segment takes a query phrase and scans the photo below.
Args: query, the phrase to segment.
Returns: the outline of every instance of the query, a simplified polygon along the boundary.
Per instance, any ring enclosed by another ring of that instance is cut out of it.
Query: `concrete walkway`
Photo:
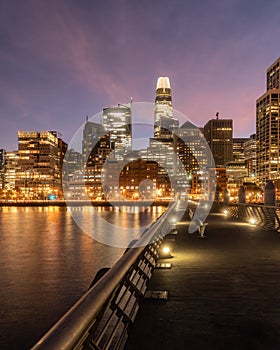
[[[188,234],[188,222],[177,226],[179,234],[175,236],[175,242],[171,242],[173,246],[173,258],[161,260],[172,263],[172,269],[156,269],[147,290],[167,290],[169,295],[167,301],[148,299],[143,299],[137,316],[126,345],[126,350],[171,349],[188,349],[192,350],[199,349],[280,349],[280,236],[274,231],[268,231],[236,221],[221,214],[211,214],[207,219],[206,239],[199,238],[196,233]]]

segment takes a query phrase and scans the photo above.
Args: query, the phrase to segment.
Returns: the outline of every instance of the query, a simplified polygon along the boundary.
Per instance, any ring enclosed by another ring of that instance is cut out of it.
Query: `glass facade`
[[[260,185],[264,186],[268,180],[278,181],[280,178],[280,109],[280,89],[276,90],[270,90],[257,100],[256,109],[256,136],[257,158],[257,175]]]
[[[132,126],[131,122],[132,114],[130,105],[122,105],[120,104],[116,107],[109,107],[103,109],[103,113],[102,124],[105,130],[106,131],[110,132],[110,146],[114,151],[114,155],[117,160],[122,160],[126,154],[132,150]]]
[[[221,119],[215,118],[217,119],[212,119],[208,121],[204,127],[204,135],[208,143],[213,155],[215,161],[216,167],[224,167],[226,163],[233,159],[233,123],[232,119]]]
[[[280,89],[280,79],[279,70],[280,62],[280,58],[278,58],[267,70],[266,75],[267,73],[267,91],[269,90],[276,89]]]
[[[36,131],[18,131],[18,168],[15,186],[18,188],[23,199],[46,199],[49,194],[54,194],[59,197],[62,191],[61,184],[61,160],[60,162],[58,139],[53,132],[45,131],[38,132]]]
[[[155,104],[154,115],[154,137],[160,139],[167,138],[172,138],[172,132],[178,129],[179,124],[177,119],[173,117],[172,96],[171,91],[170,82],[168,77],[159,77],[157,81],[156,90]]]

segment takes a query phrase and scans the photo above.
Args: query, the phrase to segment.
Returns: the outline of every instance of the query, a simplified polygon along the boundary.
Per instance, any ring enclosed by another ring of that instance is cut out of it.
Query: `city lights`
[[[132,149],[132,130],[133,124],[132,99],[129,104],[119,104],[115,107],[107,107],[103,109],[101,123],[86,121],[81,142],[82,150],[67,149],[67,144],[63,141],[58,131],[18,131],[18,151],[0,150],[0,200],[52,200],[56,199],[102,201],[115,200],[172,200],[183,195],[195,200],[208,199],[214,196],[216,201],[239,202],[239,187],[245,187],[245,203],[264,203],[263,189],[268,179],[272,179],[276,186],[276,197],[280,192],[280,158],[278,154],[279,134],[274,133],[278,130],[280,94],[272,89],[279,89],[280,85],[278,74],[280,58],[271,65],[267,79],[267,93],[257,100],[257,133],[247,138],[233,138],[233,119],[223,119],[217,111],[215,119],[210,119],[202,128],[198,128],[187,121],[179,127],[179,120],[174,116],[171,85],[168,77],[159,77],[156,86],[156,95],[154,109],[154,134],[147,148],[136,151]],[[269,130],[271,142],[267,142],[265,131],[267,118],[263,118],[263,113],[269,113],[272,123]],[[208,144],[212,153],[214,161],[210,167],[206,155]],[[170,183],[172,177],[176,178],[176,185]]]

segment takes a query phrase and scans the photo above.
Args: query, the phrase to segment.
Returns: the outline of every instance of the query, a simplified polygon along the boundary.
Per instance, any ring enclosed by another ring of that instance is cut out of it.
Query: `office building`
[[[156,90],[155,104],[154,115],[154,138],[165,139],[172,138],[172,132],[178,129],[179,124],[177,119],[173,117],[172,95],[171,90],[170,82],[168,77],[159,77],[157,81]]]
[[[266,74],[267,78],[267,82],[266,87],[267,85],[267,91],[271,90],[275,90],[280,89],[280,77],[279,72],[280,60],[280,56],[271,66],[267,68]]]
[[[92,122],[86,121],[83,132],[83,161],[84,183],[86,187],[87,196],[91,199],[101,199],[103,196],[102,179],[102,175],[104,164],[109,158],[110,155],[113,159],[115,154],[113,148],[116,144],[112,142],[111,136],[112,132],[110,131],[106,131],[104,126],[100,124]]]
[[[280,57],[266,70],[267,78],[267,90],[256,102],[256,148],[257,158],[256,171],[260,186],[264,187],[268,180],[273,180],[278,192],[280,189],[280,132],[280,94],[279,69]],[[279,193],[277,195],[279,198]]]
[[[16,187],[16,183],[17,175],[19,170],[18,161],[18,151],[8,151],[6,152],[4,169],[5,171],[5,188],[9,193],[9,198],[12,193],[12,191],[16,191],[17,196],[15,196],[16,198],[21,196],[20,195],[17,188]]]
[[[150,138],[150,146],[145,149],[140,150],[139,153],[142,159],[148,162],[154,162],[158,164],[157,172],[158,171],[156,184],[157,190],[157,197],[161,198],[169,197],[174,195],[174,191],[172,192],[172,188],[170,179],[175,180],[175,171],[176,155],[174,151],[174,146],[173,139],[162,139]],[[173,190],[175,190],[174,185]]]
[[[53,194],[58,197],[62,197],[61,178],[62,177],[60,166],[61,162],[59,154],[58,139],[53,132],[47,131],[18,131],[18,169],[16,183],[16,187],[18,187],[24,199],[44,199]]]
[[[226,189],[227,190],[228,181],[227,179],[226,168],[218,167],[220,168],[208,168],[208,175],[207,179],[208,183],[208,192],[210,196],[211,199],[222,200],[223,200],[223,196]],[[216,194],[214,198],[214,195],[214,194],[216,190]]]
[[[244,152],[245,148],[245,144],[248,140],[248,138],[233,138],[233,156],[232,160],[235,161],[243,162],[245,160],[245,156]]]
[[[5,159],[5,153],[6,153],[5,149],[0,149],[0,190],[3,189],[4,189],[5,185],[5,173],[4,169]]]
[[[67,182],[71,182],[73,178],[74,178],[76,173],[82,172],[83,166],[83,157],[81,153],[73,149],[69,149],[66,154],[67,154],[64,159],[63,170],[63,179],[65,183],[66,186]]]
[[[177,162],[176,174],[177,176],[177,183],[181,189],[181,193],[187,192],[194,196],[199,195],[206,195],[208,198],[208,189],[204,184],[208,173],[207,168],[209,166],[214,166],[208,162],[212,160],[208,156],[208,146],[202,133],[201,130],[189,122],[185,122],[178,130],[174,136],[174,148],[180,162]]]
[[[244,143],[244,157],[247,170],[247,176],[255,181],[256,175],[256,134],[252,134],[248,140]]]
[[[173,111],[172,96],[170,82],[168,77],[160,77],[157,79],[154,112],[154,137],[150,139],[150,144],[146,151],[141,152],[142,158],[148,161],[158,162],[158,173],[157,192],[160,197],[169,197],[174,195],[175,186],[171,187],[171,179],[175,181],[175,175],[177,158],[174,149],[174,136],[173,138],[174,131],[178,130],[179,122],[173,115]]]
[[[204,127],[204,135],[208,143],[213,155],[216,167],[225,167],[225,164],[233,159],[233,123],[232,119],[220,119],[217,112],[216,119],[212,119],[207,122]]]
[[[95,155],[95,150],[99,142],[101,137],[102,137],[106,134],[105,128],[100,124],[93,122],[86,121],[83,131],[83,139],[82,143],[83,147],[82,151],[83,157],[83,164],[89,166],[93,165],[94,164],[96,153]],[[107,147],[110,148],[110,144],[108,143]],[[109,137],[109,132],[108,135],[107,137]]]
[[[131,117],[132,119],[131,110],[131,104],[125,105],[118,104],[118,106],[105,108],[103,110],[102,124],[106,132],[110,132],[110,148],[114,150],[114,157],[119,160],[122,160],[126,154],[128,154],[132,149],[132,128]]]
[[[226,173],[229,187],[235,187],[235,186],[239,188],[243,183],[245,178],[248,176],[246,164],[244,160],[242,161],[235,161],[227,162],[225,167],[226,169]]]
[[[161,188],[158,183],[158,164],[153,161],[146,161],[142,159],[138,158],[133,160],[125,165],[122,170],[119,177],[119,181],[121,196],[124,199],[141,199],[143,200],[156,198],[157,194],[161,192]]]

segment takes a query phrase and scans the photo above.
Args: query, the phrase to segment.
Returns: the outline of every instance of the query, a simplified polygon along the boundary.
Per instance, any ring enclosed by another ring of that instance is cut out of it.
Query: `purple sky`
[[[65,141],[69,142],[73,134],[84,121],[86,115],[93,115],[101,111],[103,107],[129,102],[131,95],[136,102],[153,102],[157,76],[170,76],[175,108],[186,115],[198,126],[203,125],[219,111],[221,117],[234,119],[234,137],[246,137],[255,131],[255,100],[265,92],[265,70],[280,54],[279,42],[280,38],[280,0],[184,0],[102,0],[47,0],[0,0],[0,148],[17,149],[17,130],[57,130],[61,132]],[[152,122],[153,116],[146,120]]]

